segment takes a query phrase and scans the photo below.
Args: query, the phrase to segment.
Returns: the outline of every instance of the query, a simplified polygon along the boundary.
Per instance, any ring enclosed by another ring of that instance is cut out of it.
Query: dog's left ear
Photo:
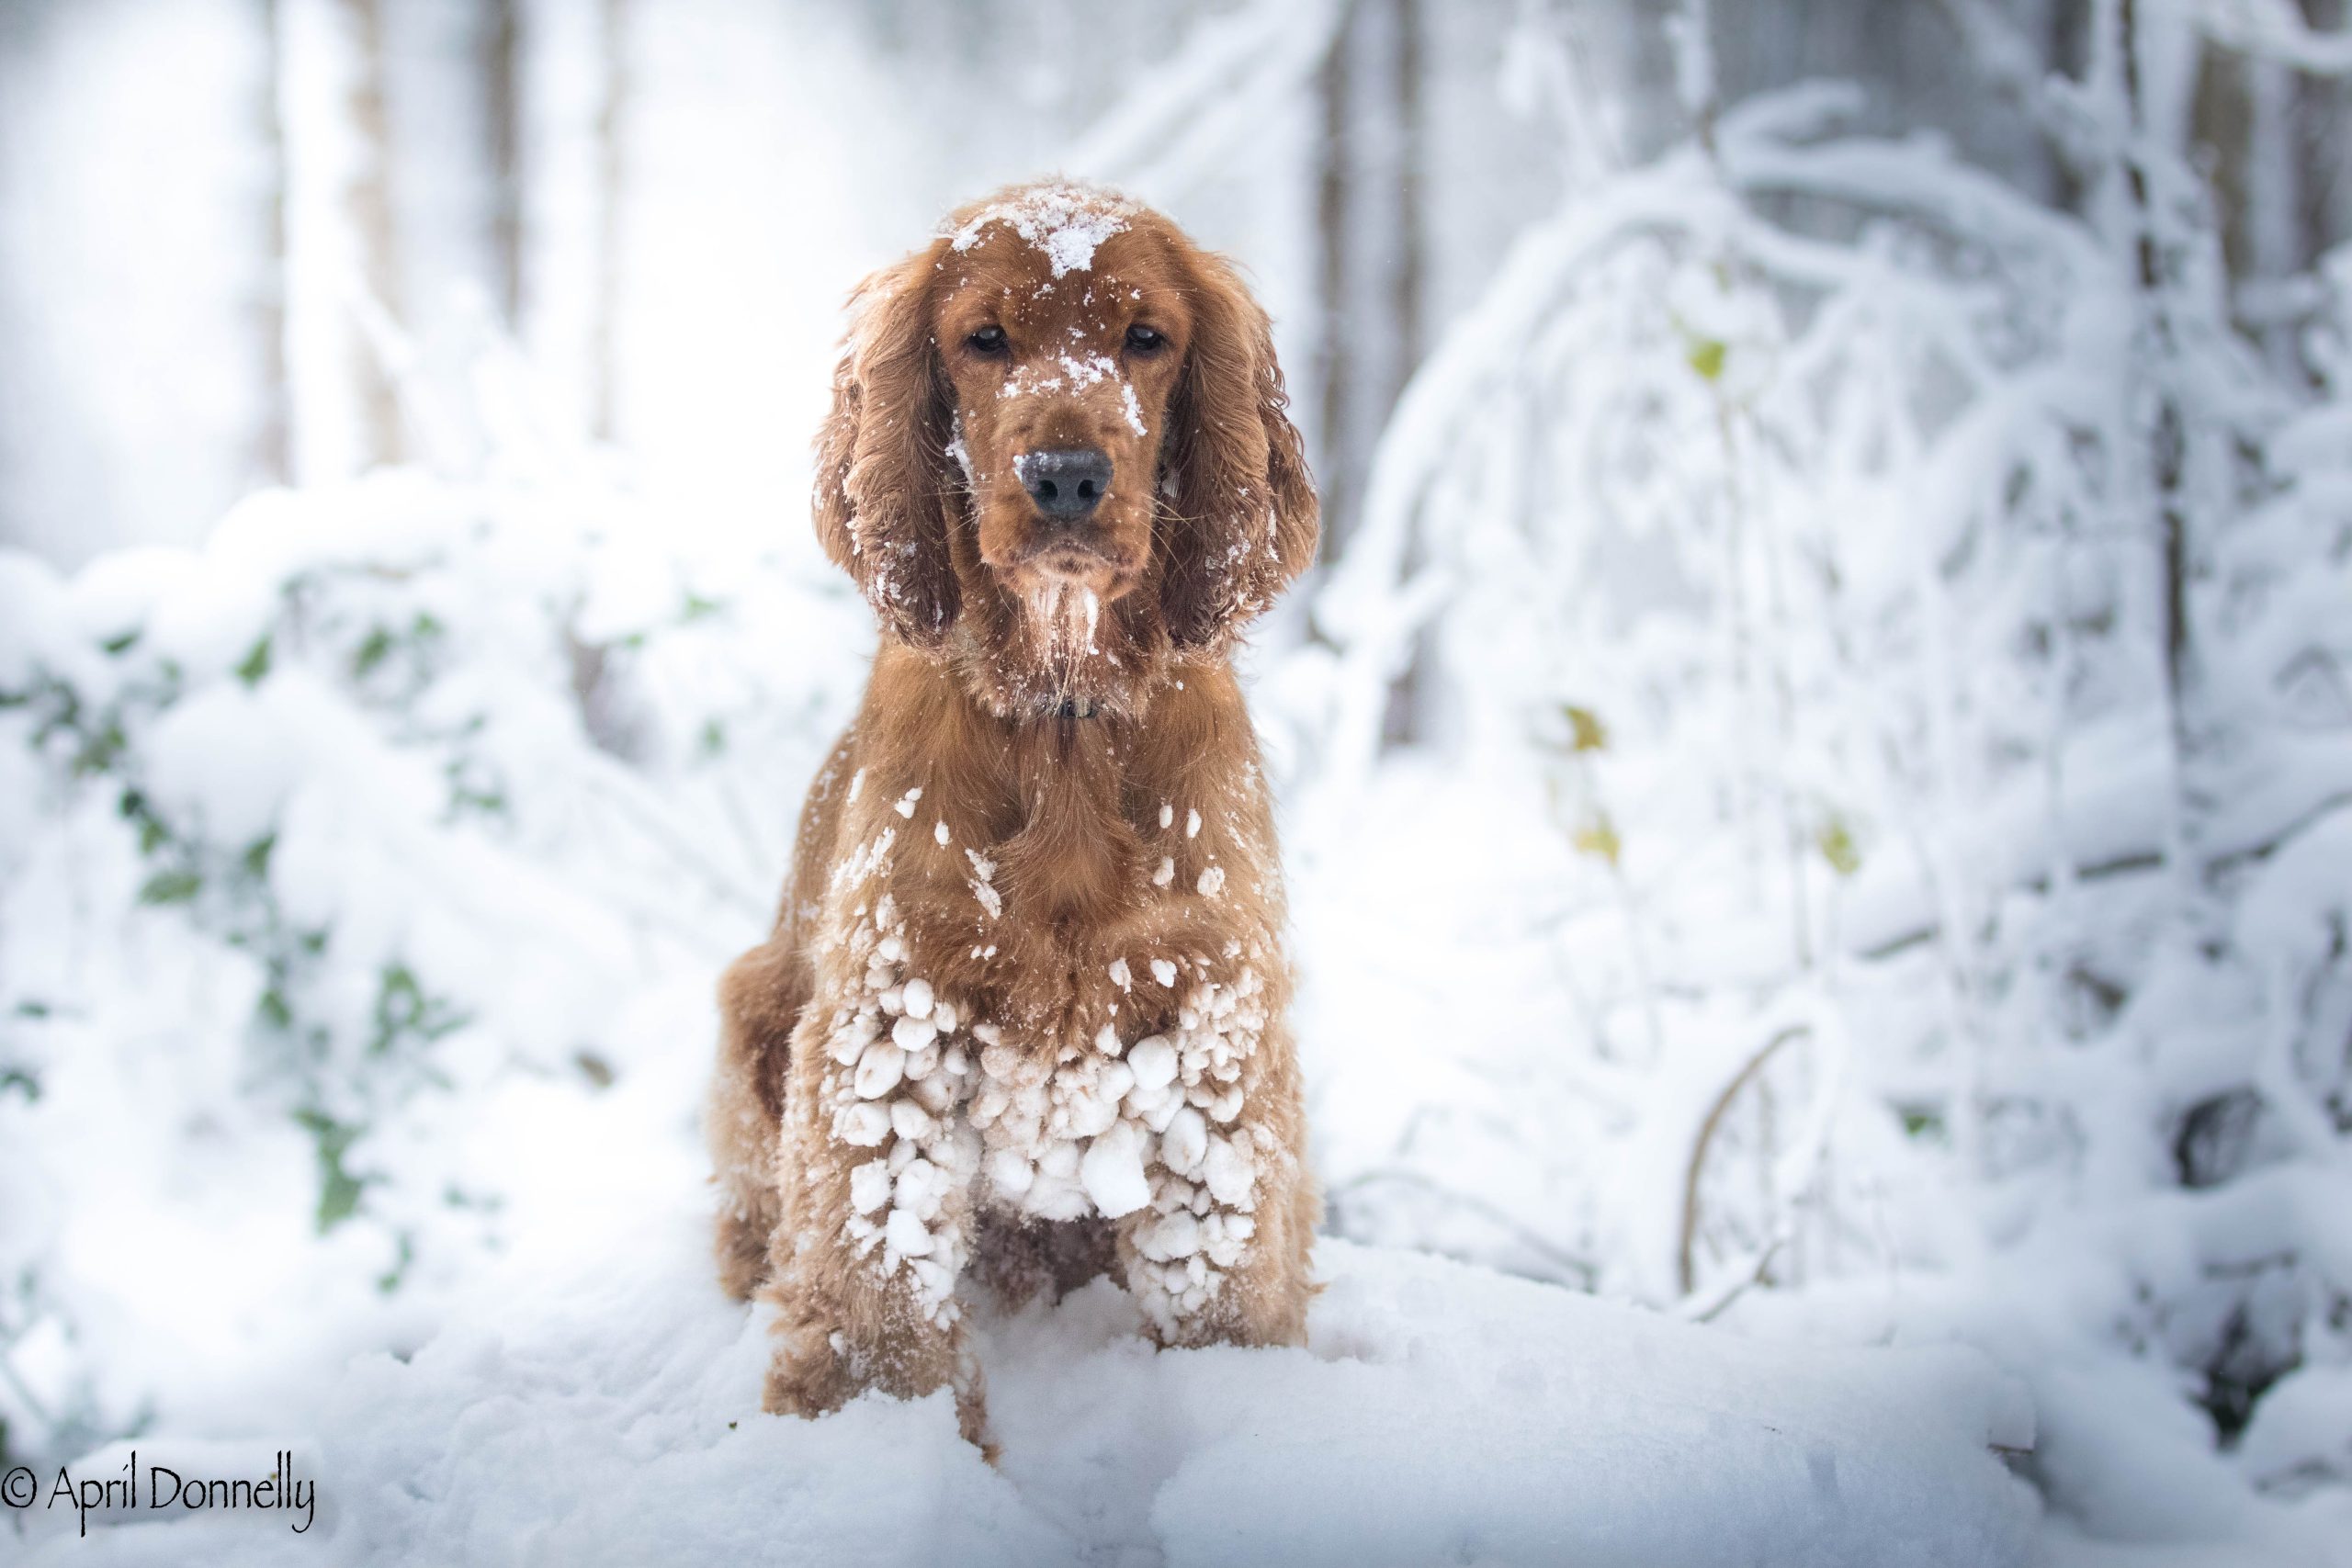
[[[866,277],[850,297],[851,324],[834,378],[832,405],[817,438],[814,502],[816,531],[830,558],[851,573],[889,632],[918,648],[934,648],[945,637],[961,604],[949,541],[961,489],[947,470],[953,404],[931,335],[930,301],[940,246],[936,243]]]
[[[1318,505],[1273,349],[1269,320],[1227,261],[1197,250],[1192,254],[1193,321],[1186,364],[1170,402],[1170,434],[1162,462],[1174,493],[1161,512],[1162,612],[1171,639],[1179,649],[1216,652],[1268,606],[1314,557],[1318,535]]]

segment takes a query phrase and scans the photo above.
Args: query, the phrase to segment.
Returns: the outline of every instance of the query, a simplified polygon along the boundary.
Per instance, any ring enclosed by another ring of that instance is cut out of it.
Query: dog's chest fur
[[[1243,938],[1106,949],[1099,939],[1154,903],[1221,889],[1223,871],[1209,864],[1177,890],[1177,859],[1202,840],[1202,816],[1121,725],[1072,718],[1040,725],[992,750],[999,766],[960,776],[945,764],[892,795],[880,831],[853,837],[836,867],[836,894],[873,891],[848,909],[843,939],[863,983],[831,1010],[821,1089],[838,1138],[875,1155],[849,1169],[849,1237],[887,1269],[907,1266],[927,1314],[954,1315],[953,1287],[973,1240],[973,1203],[1047,1221],[1143,1215],[1127,1280],[1151,1312],[1171,1322],[1213,1295],[1253,1234],[1260,1150],[1244,1120],[1245,1072],[1268,1026],[1270,953]],[[947,883],[941,867],[953,864],[972,923],[947,942],[888,888],[919,886],[934,900]],[[1000,984],[999,950],[1018,947],[1018,989]],[[900,883],[898,853],[927,857],[914,884]]]

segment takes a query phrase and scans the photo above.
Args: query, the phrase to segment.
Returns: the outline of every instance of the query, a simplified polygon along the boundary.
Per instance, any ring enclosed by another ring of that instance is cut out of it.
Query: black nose
[[[1015,459],[1016,473],[1043,516],[1066,523],[1084,518],[1095,509],[1107,490],[1112,475],[1112,463],[1105,454],[1091,448],[1036,451]]]

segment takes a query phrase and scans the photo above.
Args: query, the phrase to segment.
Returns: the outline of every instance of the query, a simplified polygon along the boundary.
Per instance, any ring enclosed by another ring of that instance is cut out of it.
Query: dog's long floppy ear
[[[960,596],[948,543],[963,488],[947,470],[952,400],[931,336],[930,299],[938,246],[934,245],[867,276],[850,296],[851,324],[834,377],[832,406],[817,437],[814,512],[817,535],[831,559],[851,572],[888,630],[915,647],[934,648],[944,638],[957,614]]]
[[[1298,432],[1286,413],[1288,401],[1266,314],[1224,259],[1197,251],[1191,255],[1194,322],[1186,365],[1171,400],[1169,440],[1162,459],[1174,493],[1162,513],[1162,613],[1171,639],[1179,649],[1216,651],[1267,606],[1314,558],[1319,509]]]

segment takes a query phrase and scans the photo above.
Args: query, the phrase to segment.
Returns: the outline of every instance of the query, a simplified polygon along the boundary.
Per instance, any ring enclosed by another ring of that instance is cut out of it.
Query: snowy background
[[[322,1485],[316,1534],[247,1516],[0,1514],[0,1561],[1370,1562],[2352,1563],[2352,44],[2342,0],[1829,0],[1657,7],[1632,0],[0,0],[0,1466],[113,1473],[130,1446],[256,1475],[286,1447]],[[804,783],[858,694],[872,627],[805,521],[806,466],[847,285],[991,185],[1051,170],[1119,183],[1244,261],[1271,310],[1327,500],[1327,551],[1247,659],[1283,809],[1329,1281],[1306,1351],[1150,1354],[1108,1286],[983,1325],[1004,1465],[961,1446],[944,1398],[786,1423],[757,1414],[763,1335],[711,1280],[696,1116],[720,964],[763,932]]]

